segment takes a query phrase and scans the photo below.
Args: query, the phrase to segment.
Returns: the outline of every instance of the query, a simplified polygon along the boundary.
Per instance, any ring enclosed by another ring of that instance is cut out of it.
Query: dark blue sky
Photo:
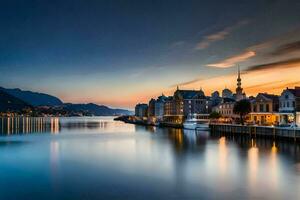
[[[220,69],[206,65],[215,64],[233,56],[242,54],[247,48],[264,42],[295,30],[299,26],[300,16],[300,8],[299,1],[289,1],[263,0],[251,1],[247,0],[231,1],[165,1],[128,1],[122,0],[92,1],[60,0],[62,1],[28,0],[12,1],[1,1],[0,10],[0,68],[1,76],[0,85],[7,87],[16,87],[50,93],[57,95],[66,101],[104,103],[114,106],[131,107],[137,96],[147,97],[151,95],[172,89],[174,85],[198,79],[203,79],[230,74],[236,70],[231,66]],[[260,64],[262,59],[246,60],[254,56],[250,53],[245,60],[237,60],[245,69],[254,64]]]

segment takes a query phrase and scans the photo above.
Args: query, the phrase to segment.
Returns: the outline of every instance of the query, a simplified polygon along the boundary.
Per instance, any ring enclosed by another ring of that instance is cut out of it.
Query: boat
[[[184,129],[195,130],[209,130],[209,114],[192,114],[190,115],[189,115],[183,124]]]

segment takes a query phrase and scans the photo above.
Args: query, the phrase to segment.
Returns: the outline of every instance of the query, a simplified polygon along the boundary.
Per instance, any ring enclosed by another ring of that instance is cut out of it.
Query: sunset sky
[[[138,102],[147,102],[149,98],[164,94],[171,95],[178,86],[183,89],[199,89],[201,86],[207,95],[216,90],[220,91],[226,87],[234,90],[236,86],[236,63],[240,65],[242,72],[242,86],[248,96],[263,92],[279,94],[283,88],[300,85],[300,1],[278,0],[201,1],[151,0],[133,0],[79,1],[75,0],[55,1],[10,0],[0,2],[0,86],[43,92],[57,96],[65,102],[103,104],[114,107],[131,108]]]

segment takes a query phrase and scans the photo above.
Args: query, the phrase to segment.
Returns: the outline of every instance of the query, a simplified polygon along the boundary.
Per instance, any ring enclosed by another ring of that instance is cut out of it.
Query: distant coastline
[[[52,116],[57,117],[64,116],[62,117],[83,116],[109,116],[130,115],[134,112],[125,109],[111,108],[107,106],[103,105],[99,105],[92,103],[83,104],[65,103],[57,97],[48,94],[40,93],[29,91],[24,91],[20,89],[7,89],[0,86],[0,116],[22,116],[39,117]]]

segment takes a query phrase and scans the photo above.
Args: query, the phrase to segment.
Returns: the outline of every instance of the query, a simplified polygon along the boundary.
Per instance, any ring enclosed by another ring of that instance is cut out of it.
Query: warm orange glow
[[[226,68],[231,67],[250,58],[255,56],[257,54],[253,51],[248,51],[241,54],[233,56],[217,63],[209,64],[205,66],[221,68]]]
[[[298,84],[300,84],[299,76],[300,72],[300,61],[298,62],[283,64],[278,66],[274,69],[270,67],[266,69],[252,71],[242,74],[242,86],[247,95],[255,95],[260,92],[268,91],[268,93],[280,94],[285,87],[293,87]],[[236,74],[232,74],[228,75],[222,76],[204,80],[200,80],[186,85],[182,87],[187,88],[194,88],[200,85],[204,88],[207,95],[216,90],[220,91],[226,87],[234,91],[236,87]]]

